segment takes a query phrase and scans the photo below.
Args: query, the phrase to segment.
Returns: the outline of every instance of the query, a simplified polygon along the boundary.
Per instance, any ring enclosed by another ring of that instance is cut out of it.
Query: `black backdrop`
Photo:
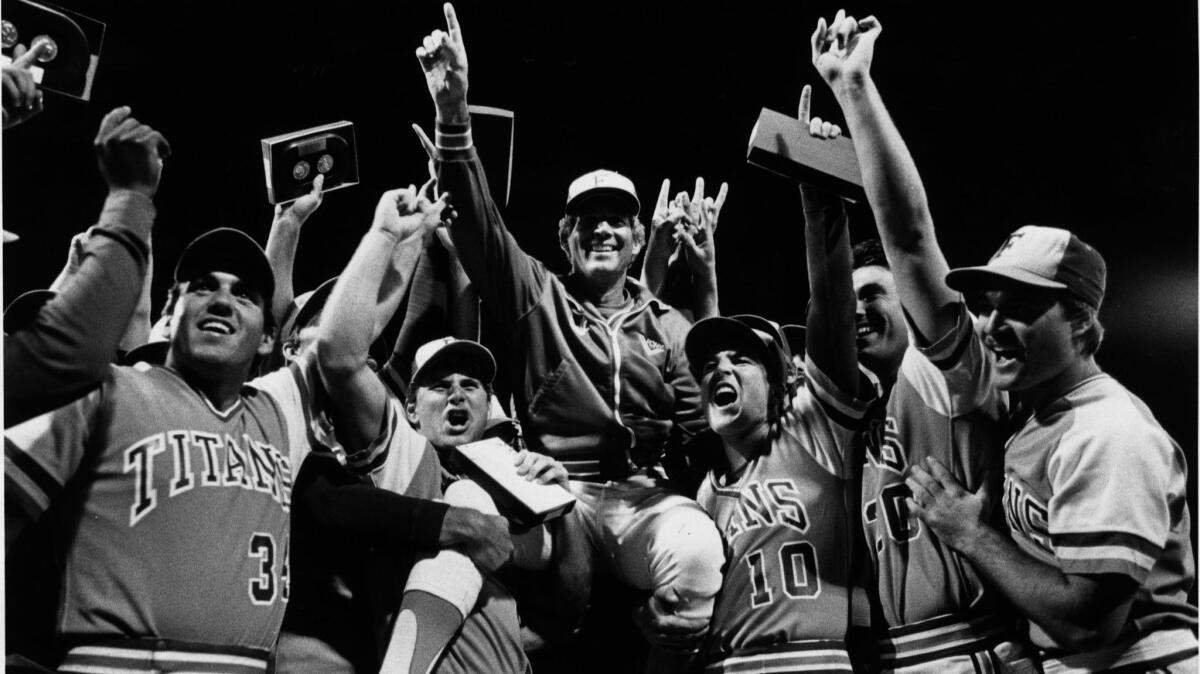
[[[1109,331],[1098,361],[1148,403],[1191,457],[1197,440],[1197,16],[1194,2],[1116,5],[1048,2],[954,3],[905,1],[850,4],[853,15],[875,13],[884,26],[873,67],[877,82],[923,173],[943,246],[952,265],[984,261],[1009,231],[1026,222],[1071,227],[1107,255],[1110,291],[1101,315]],[[78,0],[61,4],[109,23],[91,104],[49,97],[45,114],[3,134],[4,227],[23,236],[3,249],[4,300],[51,282],[63,262],[69,237],[93,221],[105,193],[89,145],[104,112],[121,103],[166,134],[174,148],[157,201],[155,309],[161,304],[170,266],[186,241],[211,226],[238,226],[265,243],[269,222],[258,139],[342,118],[357,122],[362,185],[331,194],[304,231],[297,262],[297,290],[306,290],[339,271],[369,223],[375,200],[383,189],[422,180],[424,158],[407,125],[432,122],[432,108],[413,52],[424,34],[444,24],[436,2],[175,2]],[[724,312],[755,312],[786,321],[800,320],[806,299],[798,197],[792,185],[744,164],[747,136],[761,106],[793,112],[803,83],[815,84],[814,114],[838,119],[835,103],[810,66],[808,38],[818,16],[833,16],[837,3],[672,2],[659,4],[613,0],[604,3],[462,2],[458,6],[471,62],[471,102],[516,110],[516,144],[510,226],[529,251],[561,269],[565,264],[552,233],[571,177],[601,165],[633,177],[647,204],[664,176],[683,188],[697,175],[732,185],[717,241]],[[873,231],[868,209],[854,210],[856,239]]]

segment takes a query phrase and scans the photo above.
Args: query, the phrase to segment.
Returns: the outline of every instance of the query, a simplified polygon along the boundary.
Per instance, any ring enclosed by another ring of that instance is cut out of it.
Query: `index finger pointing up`
[[[802,89],[798,109],[798,116],[799,120],[803,126],[808,126],[810,121],[810,111],[812,91],[812,86],[806,84]]]
[[[444,4],[444,14],[448,31],[453,41],[457,42],[461,42],[461,29],[457,19],[455,11],[451,3],[448,2]]]
[[[702,203],[704,198],[705,183],[703,177],[697,177],[696,179],[694,191],[691,201],[694,203]]]
[[[657,201],[656,209],[665,209],[668,203],[670,186],[670,179],[668,178],[663,181]]]

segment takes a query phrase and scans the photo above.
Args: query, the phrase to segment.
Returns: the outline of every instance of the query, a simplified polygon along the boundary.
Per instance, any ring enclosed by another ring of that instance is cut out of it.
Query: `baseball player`
[[[981,329],[991,357],[992,384],[1015,395],[1029,414],[1005,448],[1003,509],[1011,534],[1006,536],[983,516],[987,490],[969,493],[943,463],[933,458],[911,468],[912,508],[943,541],[967,557],[1029,620],[1029,638],[1040,650],[1044,672],[1143,671],[1195,672],[1197,667],[1197,609],[1186,597],[1195,580],[1187,492],[1186,457],[1141,400],[1101,370],[1093,358],[1104,334],[1097,317],[1104,293],[1106,266],[1099,253],[1070,232],[1058,228],[1026,226],[1014,231],[985,266],[952,269],[945,281],[957,290],[982,294]]]
[[[873,17],[857,21],[840,10],[830,25],[821,18],[811,38],[812,62],[839,102],[853,139],[867,193],[884,247],[861,244],[855,248],[853,282],[858,301],[857,336],[859,360],[877,376],[884,392],[868,431],[862,481],[862,520],[875,573],[878,604],[877,666],[884,671],[988,671],[999,663],[1019,663],[1025,655],[1005,605],[968,560],[945,544],[909,512],[905,473],[928,457],[935,457],[972,489],[1000,475],[1008,399],[980,375],[989,359],[962,299],[943,282],[947,264],[937,244],[923,187],[911,158],[885,110],[869,73],[879,23]]]
[[[384,672],[525,672],[527,667],[515,601],[491,573],[507,561],[514,547],[491,499],[479,486],[460,477],[449,452],[452,447],[483,438],[489,429],[490,386],[497,367],[490,353],[478,343],[450,338],[435,340],[417,349],[412,369],[409,401],[403,403],[393,396],[365,362],[372,329],[387,319],[378,315],[374,302],[395,249],[419,252],[439,220],[436,213],[425,219],[398,216],[422,201],[412,188],[385,193],[377,209],[376,220],[333,290],[319,331],[318,346],[322,374],[332,396],[354,401],[336,423],[347,443],[369,440],[381,425],[388,427],[389,460],[375,477],[377,486],[405,495],[439,499],[475,511],[508,546],[457,547],[467,540],[447,540],[438,554],[419,560],[407,576],[398,612],[393,605],[385,609],[396,616],[383,663]],[[538,482],[566,484],[566,469],[548,457],[524,451],[517,454],[518,472]],[[547,565],[549,540],[540,526],[517,539],[516,562]],[[376,590],[382,604],[391,596],[390,588]],[[457,525],[447,516],[442,527],[455,534]],[[394,566],[387,570],[392,578],[406,579]],[[415,264],[405,264],[401,273],[410,273]]]
[[[655,298],[626,272],[644,242],[644,228],[636,218],[640,206],[632,181],[612,171],[596,170],[571,182],[559,242],[571,263],[571,272],[560,279],[523,251],[506,228],[492,199],[472,143],[466,99],[467,61],[462,32],[451,4],[444,5],[449,33],[437,30],[416,50],[437,112],[437,148],[440,187],[454,194],[458,219],[449,230],[463,266],[503,333],[512,335],[511,347],[499,356],[511,363],[516,413],[531,449],[552,456],[566,465],[580,510],[602,562],[625,584],[657,594],[660,600],[682,612],[708,617],[721,579],[721,543],[714,525],[694,501],[667,489],[661,459],[672,439],[687,440],[705,424],[696,387],[682,348],[687,319]]]
[[[171,343],[165,366],[112,367],[99,389],[74,403],[8,430],[6,446],[6,523],[9,541],[53,503],[60,518],[56,532],[64,561],[64,589],[57,626],[66,651],[61,671],[153,671],[203,668],[231,672],[265,672],[288,598],[289,510],[293,471],[309,448],[306,408],[314,369],[298,363],[246,384],[253,364],[272,349],[270,302],[275,278],[262,250],[251,238],[233,229],[216,229],[193,240],[177,262],[175,279],[187,283],[175,306]],[[347,459],[364,468],[379,460],[385,447],[372,447]],[[220,558],[221,564],[199,563]]]

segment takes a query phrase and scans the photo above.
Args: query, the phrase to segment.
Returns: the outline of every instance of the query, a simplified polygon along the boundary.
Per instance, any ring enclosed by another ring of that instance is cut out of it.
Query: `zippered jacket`
[[[606,319],[592,306],[571,295],[560,278],[522,250],[507,229],[488,189],[484,172],[471,142],[469,125],[437,125],[439,189],[451,192],[458,216],[450,230],[459,259],[508,345],[495,355],[513,377],[514,413],[521,422],[529,449],[546,453],[563,463],[572,479],[593,481],[622,479],[635,472],[665,478],[660,462],[669,445],[678,448],[706,426],[697,385],[689,370],[683,346],[690,323],[676,310],[656,299],[645,286],[628,277],[625,284],[633,305]]]

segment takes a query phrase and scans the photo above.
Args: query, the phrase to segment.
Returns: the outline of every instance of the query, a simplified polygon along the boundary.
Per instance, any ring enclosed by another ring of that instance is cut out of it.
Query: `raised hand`
[[[449,193],[444,193],[435,201],[430,201],[421,194],[414,185],[408,187],[387,191],[381,197],[376,209],[372,228],[379,230],[394,236],[397,242],[404,242],[417,237],[423,238],[431,233],[442,224],[442,213],[447,208]]]
[[[163,160],[170,155],[170,147],[163,135],[132,117],[129,106],[122,106],[110,111],[102,121],[94,143],[100,170],[111,190],[128,189],[141,192],[149,197],[153,197],[157,190],[161,175]]]
[[[461,30],[453,6],[447,2],[443,7],[448,31],[435,30],[423,40],[422,46],[417,48],[416,54],[425,75],[427,87],[436,106],[438,120],[452,122],[465,121],[467,107],[468,71],[467,57]]]
[[[312,189],[309,193],[301,196],[288,204],[277,204],[275,208],[275,221],[284,218],[290,218],[296,226],[302,225],[319,207],[323,200],[323,186],[325,175],[319,174],[314,181]]]
[[[883,28],[872,15],[859,21],[839,10],[830,24],[826,25],[824,18],[819,19],[817,26],[810,38],[812,62],[824,80],[832,87],[845,83],[860,83],[868,79],[875,41]]]
[[[692,272],[698,276],[715,278],[715,248],[713,237],[728,191],[728,184],[723,182],[716,199],[704,196],[705,185],[703,177],[697,177],[694,192],[690,198],[684,193],[680,195],[681,206],[687,211],[689,224],[678,228],[677,237],[682,255]]]
[[[32,75],[27,66],[26,59],[22,58],[26,53],[25,45],[17,45],[14,50],[14,60],[11,64],[3,66],[0,76],[2,83],[3,128],[7,129],[29,119],[43,110],[43,92],[37,88]]]

